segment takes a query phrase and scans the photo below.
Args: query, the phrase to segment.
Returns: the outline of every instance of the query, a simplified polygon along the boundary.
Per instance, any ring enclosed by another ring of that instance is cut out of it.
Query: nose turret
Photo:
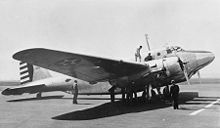
[[[196,53],[196,58],[198,66],[200,66],[200,68],[201,68],[207,65],[213,61],[215,57],[213,53],[212,52],[204,51],[199,51],[197,52]]]

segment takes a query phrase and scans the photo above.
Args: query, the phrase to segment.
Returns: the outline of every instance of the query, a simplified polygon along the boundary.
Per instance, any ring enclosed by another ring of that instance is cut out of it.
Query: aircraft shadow
[[[6,102],[16,102],[29,101],[33,101],[37,100],[35,101],[42,100],[55,99],[60,99],[64,97],[64,95],[57,95],[55,96],[46,96],[39,98],[27,98],[21,99],[9,100]]]
[[[91,97],[86,98],[88,97],[84,98],[86,97],[80,97],[76,99],[81,100],[110,100],[110,98],[100,97],[95,98]],[[66,97],[62,98],[63,99],[68,99],[72,100],[72,98]],[[120,100],[120,98],[115,98],[115,100]]]
[[[144,101],[140,98],[134,103],[136,104],[126,104],[120,101],[117,101],[113,103],[109,102],[95,107],[82,110],[74,111],[66,113],[53,117],[52,118],[52,119],[59,120],[89,120],[101,118],[114,116],[129,113],[135,113],[140,112],[153,110],[162,108],[169,107],[172,105],[170,104],[165,104],[164,101],[159,100],[155,100],[150,103],[142,102]],[[184,92],[180,93],[180,104],[184,104],[186,102],[190,100],[192,100],[196,97],[198,97],[198,92]]]

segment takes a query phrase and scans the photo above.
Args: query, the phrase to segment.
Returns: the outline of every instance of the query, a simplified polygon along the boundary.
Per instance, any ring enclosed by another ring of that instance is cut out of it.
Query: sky
[[[0,80],[19,80],[18,62],[12,58],[13,54],[24,49],[35,48],[44,48],[84,54],[116,59],[125,59],[134,58],[135,49],[140,45],[144,47],[142,50],[142,55],[147,53],[145,38],[145,33],[149,34],[149,41],[152,49],[160,48],[167,44],[180,46],[184,49],[191,50],[204,50],[213,52],[215,55],[215,60],[201,71],[201,77],[212,77],[219,78],[220,74],[219,67],[220,69],[220,35],[220,0],[161,0],[0,0],[0,73],[1,71]]]

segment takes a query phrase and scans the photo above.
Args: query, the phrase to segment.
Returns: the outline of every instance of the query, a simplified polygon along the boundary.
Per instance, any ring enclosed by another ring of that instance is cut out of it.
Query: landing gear
[[[111,96],[111,102],[114,102],[115,100],[115,95],[113,94],[111,94],[110,98]]]
[[[161,94],[162,94],[160,89],[162,88],[158,87],[156,89],[158,94],[160,98],[162,97]]]
[[[150,101],[151,100],[153,95],[151,95],[156,93],[152,90],[152,85],[150,84],[146,86],[145,85],[144,93],[143,91],[142,98],[143,98],[147,100],[148,101]],[[152,92],[153,92],[153,93],[152,94]]]
[[[132,102],[133,97],[133,93],[130,87],[127,87],[126,90],[126,101],[128,102]]]
[[[42,98],[42,93],[40,91],[38,94],[37,92],[36,98],[38,99]]]
[[[165,99],[170,99],[170,92],[168,84],[163,90],[163,94]]]
[[[121,88],[122,96],[122,102],[125,102],[125,88]]]

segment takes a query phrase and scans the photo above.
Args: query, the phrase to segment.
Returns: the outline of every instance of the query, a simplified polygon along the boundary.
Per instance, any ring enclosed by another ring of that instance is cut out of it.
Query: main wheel
[[[170,97],[170,95],[169,86],[166,86],[163,90],[163,94],[166,99],[169,99]]]

